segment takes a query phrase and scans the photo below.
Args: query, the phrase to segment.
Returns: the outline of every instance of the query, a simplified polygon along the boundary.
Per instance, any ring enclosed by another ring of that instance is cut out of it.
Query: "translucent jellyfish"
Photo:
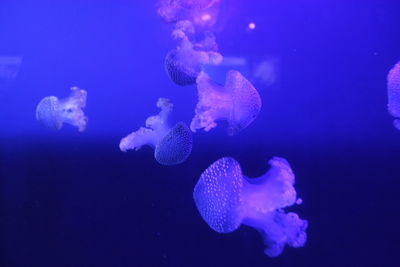
[[[157,107],[161,109],[160,113],[157,115],[149,117],[146,121],[146,127],[142,127],[122,139],[119,146],[121,151],[125,152],[132,149],[139,150],[144,145],[148,145],[155,149],[154,155],[156,160],[163,165],[175,165],[184,162],[190,154],[192,149],[192,133],[186,124],[182,122],[177,123],[174,127],[170,127],[168,120],[169,115],[172,110],[173,106],[169,99],[163,98],[159,98],[157,102]]]
[[[390,71],[387,78],[388,94],[388,109],[390,114],[394,117],[395,117],[394,124],[395,127],[400,130],[400,62],[398,62]]]
[[[308,222],[299,218],[298,214],[291,212],[286,213],[284,208],[302,202],[296,199],[296,192],[294,188],[295,177],[288,162],[282,158],[275,157],[269,161],[271,167],[266,174],[258,178],[248,178],[243,175],[239,163],[233,158],[224,157],[218,160],[208,167],[202,174],[194,189],[194,201],[202,217],[211,228],[219,233],[229,233],[235,231],[242,224],[253,227],[259,231],[263,238],[266,246],[264,253],[271,257],[279,256],[286,245],[297,248],[305,245],[307,237],[306,232]]]
[[[86,128],[86,126],[88,119],[85,115],[82,109],[85,107],[86,103],[87,96],[87,92],[77,87],[72,87],[70,96],[66,98],[61,100],[54,96],[49,96],[42,99],[39,103],[36,108],[36,119],[44,125],[49,128],[53,129],[58,130],[62,127],[63,123],[67,123],[77,127],[80,132],[83,132]]]
[[[178,85],[182,86],[195,84],[197,77],[205,65],[217,65],[221,62],[223,58],[221,54],[217,52],[218,48],[217,44],[216,44],[214,35],[210,32],[205,32],[201,41],[196,42],[191,40],[192,35],[195,33],[193,26],[190,21],[179,21],[176,25],[175,29],[172,34],[174,38],[180,41],[180,44],[174,49],[168,52],[165,61],[165,67],[168,74],[172,81]]]
[[[15,80],[18,74],[22,61],[22,56],[0,56],[0,87],[9,85],[13,80]]]
[[[195,116],[192,120],[190,127],[193,132],[203,127],[206,132],[217,126],[216,120],[226,120],[228,123],[228,135],[234,135],[248,126],[258,115],[262,105],[260,95],[250,82],[245,78],[238,71],[230,70],[227,74],[224,87],[212,81],[205,72],[201,72],[197,79],[198,98],[199,98],[195,111]]]
[[[173,23],[182,20],[189,20],[199,27],[208,28],[215,24],[218,16],[219,10],[219,6],[220,0],[160,0],[158,6],[158,13],[165,21],[169,23]]]

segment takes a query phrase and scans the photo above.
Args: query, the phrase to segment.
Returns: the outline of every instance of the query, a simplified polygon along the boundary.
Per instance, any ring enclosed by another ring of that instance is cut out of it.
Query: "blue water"
[[[120,139],[144,124],[147,117],[158,112],[154,104],[158,97],[169,97],[174,104],[174,118],[190,123],[197,100],[196,87],[176,87],[167,76],[163,64],[166,53],[176,45],[170,36],[172,26],[164,23],[156,12],[155,1],[49,1],[1,0],[0,5],[0,56],[23,57],[16,78],[0,84],[0,266],[329,266],[398,266],[399,212],[400,132],[394,128],[387,110],[386,74],[400,58],[400,2],[394,0],[372,1],[230,1],[234,14],[221,13],[220,28],[215,32],[220,51],[224,56],[245,58],[250,62],[273,59],[276,78],[272,84],[255,83],[263,101],[263,107],[257,119],[238,135],[227,138],[223,124],[207,133],[199,132],[194,135],[193,152],[186,162],[178,166],[164,167],[157,163],[150,148],[123,153],[118,148]],[[261,176],[268,168],[267,161],[275,155],[289,160],[296,175],[296,189],[304,204],[292,208],[309,222],[307,245],[300,249],[287,248],[279,258],[271,259],[264,255],[261,237],[254,229],[243,227],[228,236],[213,232],[202,219],[193,201],[192,192],[200,174],[214,161],[223,156],[235,157],[241,164],[244,173],[251,177]],[[87,130],[82,134],[68,124],[56,132],[45,128],[35,120],[35,106],[46,95],[66,96],[73,85],[88,90],[86,114],[89,118]],[[251,31],[246,29],[249,22],[256,22],[257,28]],[[250,76],[252,69],[243,67],[243,72]]]

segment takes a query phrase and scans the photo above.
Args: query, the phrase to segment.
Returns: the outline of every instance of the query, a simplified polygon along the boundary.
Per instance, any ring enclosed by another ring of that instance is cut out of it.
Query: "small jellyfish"
[[[122,139],[119,146],[121,151],[125,152],[132,149],[139,150],[144,145],[148,145],[155,149],[154,155],[156,160],[163,165],[176,165],[185,161],[191,153],[192,147],[192,134],[186,123],[180,122],[171,127],[168,122],[168,118],[173,106],[169,99],[163,98],[159,98],[157,102],[157,107],[161,109],[160,114],[147,118],[146,123],[146,127],[142,127]]]
[[[72,125],[78,127],[79,132],[83,132],[86,128],[86,126],[88,119],[85,115],[82,109],[85,107],[86,103],[87,96],[87,92],[77,87],[72,87],[71,90],[72,91],[69,97],[61,100],[54,96],[49,96],[42,99],[39,103],[36,108],[36,119],[44,125],[49,128],[56,130],[58,130],[62,127],[63,123],[67,123]]]
[[[176,48],[168,52],[165,61],[165,68],[169,76],[174,83],[181,86],[191,85],[196,83],[196,79],[199,74],[205,65],[217,65],[221,63],[223,58],[221,54],[217,52],[218,48],[217,44],[216,44],[214,35],[210,32],[205,32],[203,40],[196,42],[189,39],[194,33],[193,25],[188,21],[181,21],[176,24],[175,29],[172,34],[173,38],[180,40],[180,45]]]
[[[9,85],[17,78],[19,70],[21,66],[23,57],[21,56],[0,56],[0,87],[7,86]]]
[[[193,132],[203,127],[206,132],[217,126],[216,120],[227,120],[228,124],[227,135],[233,135],[239,132],[245,128],[257,117],[262,105],[260,96],[258,92],[248,80],[241,75],[239,71],[229,70],[226,75],[225,86],[222,86],[212,81],[205,72],[201,72],[197,78],[197,82],[198,96],[199,100],[195,110],[195,116],[192,120],[190,127]]]
[[[394,117],[395,117],[394,124],[395,127],[400,130],[400,62],[398,62],[390,71],[387,78],[388,94],[388,109],[390,114]]]
[[[229,233],[235,231],[242,224],[253,227],[259,231],[263,238],[266,246],[264,253],[271,257],[277,257],[282,253],[285,245],[297,248],[305,245],[307,237],[306,232],[308,222],[299,218],[297,214],[292,212],[286,213],[284,208],[296,204],[296,192],[294,188],[295,177],[288,162],[282,158],[275,157],[269,161],[271,167],[266,174],[258,178],[248,178],[243,175],[239,163],[233,158],[226,157],[218,160],[208,167],[202,174],[194,189],[193,197],[196,205],[202,217],[211,228],[219,233]]]

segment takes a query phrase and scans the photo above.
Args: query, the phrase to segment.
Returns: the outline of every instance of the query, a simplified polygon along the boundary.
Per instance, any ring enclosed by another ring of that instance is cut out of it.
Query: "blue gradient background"
[[[230,1],[230,15],[222,14],[220,30],[215,34],[223,56],[245,57],[254,60],[274,57],[279,61],[278,81],[271,86],[258,85],[264,106],[257,120],[239,135],[227,138],[222,126],[208,133],[200,132],[194,136],[193,154],[183,165],[164,168],[155,162],[150,148],[144,148],[138,152],[122,153],[118,148],[120,138],[143,125],[146,117],[158,112],[154,102],[161,96],[170,98],[174,104],[174,118],[190,123],[198,97],[194,87],[178,87],[171,82],[165,73],[163,61],[167,51],[175,46],[170,36],[171,26],[164,23],[156,14],[155,1],[134,0],[99,1],[1,0],[0,5],[0,55],[23,55],[23,61],[17,79],[7,86],[0,87],[0,266],[334,266],[398,266],[400,168],[400,132],[396,131],[387,112],[386,74],[400,58],[400,2],[395,0],[371,1],[314,1],[308,0]],[[192,200],[192,190],[201,172],[211,163],[222,156],[232,156],[239,160],[247,176],[259,176],[268,169],[267,160],[273,156],[286,157],[292,165],[296,175],[296,187],[305,204],[293,209],[310,222],[307,247],[299,249],[286,249],[281,257],[272,260],[264,255],[261,237],[254,229],[243,227],[228,236],[215,233],[201,219]],[[70,87],[76,85],[89,91],[85,112],[89,117],[88,129],[82,134],[67,125],[58,133],[46,129],[35,120],[35,106],[46,95],[67,96]],[[253,32],[246,31],[246,26],[253,20],[258,26]]]

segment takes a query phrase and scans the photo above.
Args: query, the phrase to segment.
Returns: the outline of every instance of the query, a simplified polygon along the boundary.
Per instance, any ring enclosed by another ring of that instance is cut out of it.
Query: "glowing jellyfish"
[[[222,62],[223,56],[217,52],[218,48],[217,44],[216,44],[214,35],[210,32],[205,32],[202,40],[197,42],[191,41],[190,38],[194,33],[194,29],[192,23],[188,21],[181,21],[176,24],[176,27],[172,34],[172,36],[180,41],[180,45],[175,49],[171,50],[167,55],[165,59],[165,68],[172,81],[178,85],[182,86],[195,84],[197,77],[205,65],[217,65]]]
[[[86,103],[87,96],[87,92],[77,87],[72,87],[71,90],[72,91],[69,97],[64,99],[59,99],[54,96],[49,96],[42,99],[39,103],[36,108],[36,119],[44,125],[49,128],[53,129],[58,130],[62,127],[63,123],[67,123],[77,127],[80,132],[85,130],[88,119],[85,115],[82,109],[85,107]]]
[[[239,164],[235,159],[226,157],[218,160],[208,167],[202,174],[194,189],[194,201],[202,217],[213,230],[220,233],[229,233],[235,231],[242,224],[253,227],[259,231],[263,238],[266,246],[265,254],[271,257],[279,256],[286,245],[297,248],[305,245],[307,237],[306,232],[308,222],[299,218],[297,214],[292,212],[286,213],[283,208],[296,204],[296,192],[294,188],[295,177],[288,162],[282,158],[275,157],[269,161],[270,167],[269,171],[262,177],[250,179],[243,175]]]
[[[189,20],[199,27],[208,28],[212,27],[216,22],[219,11],[219,6],[220,0],[160,0],[158,4],[158,13],[166,22],[170,23],[174,23],[181,20]]]
[[[159,98],[157,102],[157,107],[161,109],[160,114],[147,118],[146,123],[146,127],[142,127],[122,139],[119,146],[121,151],[125,152],[132,149],[138,150],[144,145],[148,145],[155,149],[154,155],[156,160],[163,165],[175,165],[184,162],[190,154],[192,149],[192,134],[188,126],[181,121],[171,128],[168,122],[168,118],[173,106],[169,99],[163,98]]]
[[[390,114],[394,117],[395,117],[394,124],[395,127],[400,130],[400,62],[399,62],[391,69],[389,73],[387,78],[388,94],[388,109]]]
[[[192,120],[190,127],[193,132],[203,127],[206,132],[217,126],[216,120],[226,120],[228,123],[228,135],[234,135],[248,126],[257,116],[262,106],[261,99],[257,91],[250,82],[237,71],[232,70],[227,73],[224,87],[212,81],[208,75],[204,72],[199,75],[197,79],[198,96],[199,100],[195,110],[195,116]]]

